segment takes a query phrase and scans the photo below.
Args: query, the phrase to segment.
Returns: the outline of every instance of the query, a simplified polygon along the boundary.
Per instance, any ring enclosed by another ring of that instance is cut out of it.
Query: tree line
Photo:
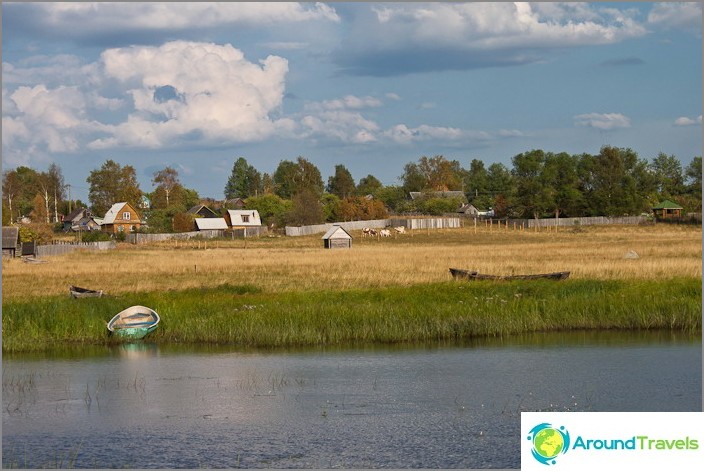
[[[196,204],[204,204],[221,213],[234,207],[235,200],[242,199],[248,209],[257,209],[265,223],[272,225],[303,225],[337,221],[387,218],[389,214],[440,214],[456,212],[461,204],[470,203],[479,209],[493,209],[495,216],[524,218],[637,215],[646,212],[659,201],[670,199],[690,212],[701,212],[701,156],[695,158],[685,168],[674,155],[659,154],[650,161],[640,158],[632,149],[603,146],[597,155],[547,152],[539,149],[517,154],[511,160],[511,168],[501,163],[486,164],[474,158],[466,169],[457,161],[438,155],[431,157],[424,156],[405,165],[398,185],[385,185],[371,173],[357,181],[343,164],[335,165],[333,174],[324,183],[320,170],[304,157],[281,161],[273,174],[261,173],[243,157],[236,158],[223,192],[224,200],[201,198],[197,191],[182,186],[177,170],[168,166],[153,174],[152,191],[146,192],[139,187],[134,167],[107,160],[100,168],[92,170],[86,180],[89,186],[89,204],[69,198],[70,186],[65,184],[61,169],[53,163],[45,173],[24,166],[3,172],[3,225],[14,223],[24,215],[44,224],[58,223],[62,214],[68,214],[75,208],[88,206],[94,215],[102,217],[114,202],[125,201],[140,209],[152,232],[188,231],[193,227],[193,216],[185,212]],[[422,197],[409,199],[410,192],[418,192]],[[445,197],[445,192],[461,196]],[[150,202],[143,205],[144,196]]]

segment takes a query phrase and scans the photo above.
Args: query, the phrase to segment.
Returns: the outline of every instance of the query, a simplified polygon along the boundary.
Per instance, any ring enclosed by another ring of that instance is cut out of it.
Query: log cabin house
[[[141,226],[141,222],[140,217],[136,210],[128,202],[121,202],[113,205],[108,211],[103,219],[101,230],[110,234],[136,232]]]

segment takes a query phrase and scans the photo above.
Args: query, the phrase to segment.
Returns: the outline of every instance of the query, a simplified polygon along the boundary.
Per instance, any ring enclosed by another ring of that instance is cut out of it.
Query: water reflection
[[[58,350],[34,355],[7,355],[3,359],[3,466],[44,467],[70,466],[77,467],[285,467],[518,468],[520,412],[525,410],[626,411],[655,410],[680,411],[701,410],[701,336],[656,332],[569,332],[431,344],[373,345],[261,351],[209,345],[174,346],[149,343]],[[133,447],[134,438],[149,439],[153,452],[143,455]]]

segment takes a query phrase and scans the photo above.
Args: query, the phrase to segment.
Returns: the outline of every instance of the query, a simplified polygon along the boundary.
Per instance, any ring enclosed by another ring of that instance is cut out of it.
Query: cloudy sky
[[[43,171],[53,162],[59,165],[75,196],[87,201],[87,175],[109,159],[135,167],[143,191],[152,191],[152,174],[168,165],[178,169],[183,184],[205,196],[221,199],[235,159],[244,157],[261,172],[273,173],[280,161],[303,156],[318,166],[326,182],[337,164],[344,164],[357,180],[371,173],[386,184],[398,184],[405,164],[426,156],[442,155],[467,167],[473,158],[510,165],[512,156],[531,149],[575,153],[597,153],[602,145],[629,147],[649,161],[660,152],[679,157],[685,166],[702,152],[702,13],[700,3],[383,3],[85,3],[2,3],[2,170],[24,165]]]

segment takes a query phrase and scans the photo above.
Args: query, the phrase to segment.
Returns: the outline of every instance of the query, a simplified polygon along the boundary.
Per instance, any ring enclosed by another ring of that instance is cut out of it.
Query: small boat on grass
[[[159,315],[153,309],[143,306],[132,306],[118,313],[108,322],[107,327],[112,334],[120,338],[128,340],[136,340],[144,337],[156,329],[160,319]]]
[[[96,290],[70,285],[69,290],[71,297],[76,298],[99,297],[103,296],[103,290]]]
[[[454,268],[449,268],[450,272],[455,279],[476,280],[499,280],[503,281],[514,280],[528,280],[545,279],[558,281],[567,279],[571,275],[569,271],[556,272],[540,274],[516,275],[498,275],[482,274],[475,271],[466,270]]]

